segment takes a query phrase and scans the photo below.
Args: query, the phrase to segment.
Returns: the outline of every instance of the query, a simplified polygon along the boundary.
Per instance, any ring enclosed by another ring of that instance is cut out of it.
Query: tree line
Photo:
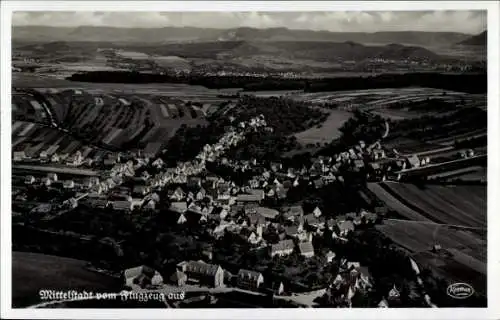
[[[359,90],[379,88],[400,88],[414,86],[426,87],[472,93],[487,93],[487,73],[467,74],[447,74],[435,72],[395,74],[386,74],[371,76],[356,76],[354,72],[352,77],[337,77],[310,79],[301,78],[285,79],[272,76],[261,77],[253,76],[238,76],[230,75],[224,76],[200,74],[190,74],[182,75],[159,73],[143,73],[135,71],[94,71],[74,74],[65,79],[73,81],[103,83],[183,83],[193,85],[201,85],[212,89],[235,88],[251,91],[280,90],[303,90],[307,92],[337,91],[346,90]]]

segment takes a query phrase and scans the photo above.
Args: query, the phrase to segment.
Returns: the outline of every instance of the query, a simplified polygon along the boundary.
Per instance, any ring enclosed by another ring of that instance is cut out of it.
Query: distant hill
[[[191,62],[197,61],[197,65],[209,62],[213,68],[214,63],[234,63],[239,66],[241,62],[250,69],[261,64],[267,68],[274,69],[271,65],[281,69],[278,65],[290,66],[291,61],[296,66],[302,62],[306,65],[315,65],[327,63],[341,63],[345,61],[352,61],[361,62],[368,59],[402,60],[406,59],[431,61],[436,62],[445,60],[446,58],[430,50],[420,46],[395,44],[381,45],[366,45],[352,41],[340,42],[312,41],[264,41],[228,40],[223,41],[168,43],[157,44],[149,43],[138,43],[66,42],[61,41],[38,44],[31,44],[17,48],[17,50],[35,51],[39,56],[60,57],[75,57],[83,60],[94,55],[98,47],[117,49],[124,53],[131,53],[144,55],[143,59],[152,60],[162,67],[176,66],[185,70],[191,69]]]
[[[421,47],[413,46],[405,46],[397,44],[389,44],[391,45],[384,46],[379,52],[377,57],[388,59],[392,59],[397,60],[406,58],[416,60],[420,59],[431,60],[438,60],[442,58],[439,55],[427,49]]]
[[[410,58],[425,60],[438,60],[442,57],[427,49],[416,46],[409,46],[394,44],[384,46],[376,45],[365,45],[354,42],[296,41],[279,41],[275,42],[263,41],[238,41],[223,41],[175,44],[169,44],[141,47],[140,51],[151,54],[164,55],[174,55],[187,58],[199,58],[214,59],[218,57],[241,58],[259,56],[273,57],[283,59],[304,59],[327,62],[337,62],[341,60],[353,60],[357,61],[372,58],[392,59],[396,60]]]
[[[185,27],[143,28],[125,28],[84,26],[72,28],[68,27],[26,26],[14,26],[12,30],[12,40],[49,42],[50,41],[67,41],[72,42],[76,41],[93,42],[130,42],[157,43],[177,41],[321,41],[342,42],[351,41],[361,43],[376,43],[380,44],[403,43],[425,46],[455,44],[468,39],[470,35],[453,32],[426,32],[412,31],[367,33],[355,32],[338,32],[303,30],[295,30],[284,28],[277,28],[259,29],[246,27],[231,29],[220,29]]]
[[[70,46],[68,42],[62,41],[55,41],[51,42],[38,44],[33,44],[23,47],[23,49],[29,49],[37,51],[56,52],[66,51],[70,51],[72,47]]]
[[[477,35],[471,37],[463,41],[459,42],[459,44],[464,45],[484,46],[488,45],[487,44],[487,31],[483,31],[483,32]]]
[[[311,59],[318,61],[352,60],[359,61],[372,58],[391,59],[398,60],[408,58],[424,60],[440,60],[440,56],[429,50],[421,47],[392,44],[384,46],[369,46],[354,42],[349,41],[340,43],[332,42],[312,42],[278,42],[273,46],[281,49],[284,54],[288,54],[290,58]]]
[[[265,56],[286,59],[306,59],[327,62],[335,62],[341,60],[353,60],[358,61],[373,58],[391,59],[398,60],[408,58],[427,60],[440,60],[441,56],[425,48],[418,46],[410,46],[398,44],[378,45],[366,45],[352,41],[340,42],[310,41],[278,41],[274,42],[268,41],[226,40],[228,41],[190,42],[154,44],[150,43],[139,43],[65,42],[61,41],[38,44],[32,44],[18,47],[18,50],[34,50],[40,53],[55,54],[70,52],[74,53],[95,51],[99,46],[118,49],[133,52],[138,52],[153,56],[161,56],[169,61],[174,57],[181,60],[192,59],[248,58],[254,56]]]

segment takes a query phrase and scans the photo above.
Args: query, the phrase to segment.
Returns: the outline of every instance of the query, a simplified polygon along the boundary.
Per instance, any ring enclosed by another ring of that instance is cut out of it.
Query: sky
[[[406,31],[440,31],[459,32],[471,34],[476,34],[486,30],[487,16],[487,11],[447,11],[366,11],[302,12],[96,12],[86,11],[64,12],[59,11],[15,12],[13,16],[13,25],[62,26],[72,27],[89,25],[91,26],[136,27],[150,28],[172,26],[188,26],[206,28],[226,28],[245,27],[264,28],[283,27],[295,29],[322,30],[344,32]]]

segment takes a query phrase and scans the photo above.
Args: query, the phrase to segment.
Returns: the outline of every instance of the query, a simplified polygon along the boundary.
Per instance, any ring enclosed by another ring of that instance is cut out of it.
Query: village
[[[358,228],[379,223],[388,210],[384,207],[377,207],[372,212],[366,209],[335,216],[325,215],[318,206],[307,211],[299,204],[272,208],[263,204],[270,201],[286,199],[289,190],[305,184],[318,189],[332,183],[343,184],[345,174],[354,174],[372,181],[399,180],[402,171],[421,168],[429,164],[429,158],[415,156],[395,157],[393,152],[384,150],[380,141],[367,145],[362,141],[348,150],[332,157],[317,157],[310,168],[297,169],[284,167],[280,162],[260,163],[258,159],[244,160],[228,160],[223,153],[230,148],[244,142],[246,133],[261,130],[272,130],[266,123],[264,116],[260,115],[245,122],[233,123],[215,145],[205,145],[199,154],[191,161],[179,163],[176,167],[168,168],[159,156],[152,159],[136,154],[107,153],[101,166],[111,168],[97,175],[73,180],[59,180],[57,173],[51,172],[41,179],[29,174],[23,184],[30,186],[60,187],[73,195],[58,203],[40,203],[30,212],[37,216],[44,215],[48,219],[76,208],[80,205],[98,209],[106,209],[133,215],[143,211],[156,212],[162,201],[169,203],[168,212],[178,226],[199,225],[215,239],[220,239],[229,233],[248,243],[254,251],[264,252],[270,259],[297,254],[307,260],[320,254],[327,264],[335,260],[340,261],[338,273],[333,282],[325,285],[322,294],[334,292],[341,297],[337,304],[351,306],[351,299],[356,293],[369,291],[372,286],[372,279],[368,268],[355,261],[348,261],[331,250],[325,252],[314,249],[313,238],[322,238],[327,231],[335,242],[348,242],[350,234]],[[130,290],[156,289],[177,287],[179,290],[189,288],[194,284],[208,288],[235,288],[278,296],[294,294],[280,281],[264,281],[262,273],[242,266],[235,276],[218,264],[211,264],[212,253],[210,248],[203,252],[203,261],[179,261],[174,274],[162,274],[147,266],[140,266],[124,270],[124,286]],[[259,172],[242,184],[208,171],[206,164],[222,165],[236,172]],[[395,286],[379,303],[380,308],[398,304],[399,291]],[[79,152],[65,159],[67,165],[84,163],[86,159]],[[161,199],[160,194],[165,191],[169,199]],[[16,199],[23,200],[21,192]],[[126,160],[132,157],[136,160]]]

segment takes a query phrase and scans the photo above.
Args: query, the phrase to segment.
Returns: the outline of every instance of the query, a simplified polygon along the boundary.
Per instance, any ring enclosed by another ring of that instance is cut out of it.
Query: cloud
[[[82,11],[74,12],[15,12],[13,16],[13,25],[67,26],[71,27],[84,25],[126,27],[140,27],[189,26],[207,28],[223,28],[246,27],[263,28],[284,27],[292,29],[303,29],[354,32],[399,31],[405,30],[426,31],[438,31],[461,32],[474,34],[486,30],[486,11],[442,11],[366,11],[348,12],[344,11],[326,12],[86,12]]]

